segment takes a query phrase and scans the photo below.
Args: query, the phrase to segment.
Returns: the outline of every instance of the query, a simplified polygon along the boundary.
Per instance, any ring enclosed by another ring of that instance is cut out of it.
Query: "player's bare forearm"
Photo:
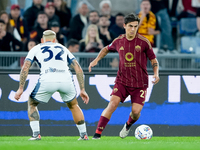
[[[97,57],[91,62],[88,68],[89,72],[91,72],[91,68],[97,65],[99,60],[100,60],[106,56],[109,52],[110,51],[106,48],[108,47],[104,47],[99,53]]]
[[[20,73],[20,77],[19,88],[22,89],[23,89],[26,81],[26,79],[28,75],[29,69],[31,65],[31,62],[29,61],[25,61]]]
[[[157,84],[159,81],[160,80],[159,75],[159,64],[156,58],[152,60],[151,59],[151,63],[153,68],[154,74],[153,78],[156,80],[152,81],[154,83],[152,84]]]
[[[84,83],[83,71],[81,72],[76,72],[76,74],[79,84],[81,90],[85,90]]]
[[[105,57],[109,52],[110,51],[106,48],[108,47],[104,47],[99,53],[97,57],[96,58],[97,62],[98,61]]]
[[[151,62],[153,70],[155,75],[159,75],[159,64],[156,58],[154,59],[152,59]]]
[[[79,85],[81,90],[85,90],[84,81],[84,77],[82,69],[79,64],[76,60],[73,60],[71,66],[75,71],[76,73],[77,79],[79,83]]]

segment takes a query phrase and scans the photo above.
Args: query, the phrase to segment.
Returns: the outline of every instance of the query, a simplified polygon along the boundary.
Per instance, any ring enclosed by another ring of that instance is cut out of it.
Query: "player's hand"
[[[158,75],[154,75],[154,77],[153,75],[154,81],[151,82],[154,84],[154,85],[158,83],[160,79]]]
[[[89,72],[91,72],[91,67],[93,67],[97,65],[97,61],[95,60],[93,60],[90,64],[88,68]]]
[[[14,98],[18,101],[20,99],[23,92],[23,89],[18,89],[16,93],[15,94]]]
[[[81,90],[80,93],[80,95],[85,104],[88,104],[89,100],[89,96],[88,95],[85,91],[86,90]]]

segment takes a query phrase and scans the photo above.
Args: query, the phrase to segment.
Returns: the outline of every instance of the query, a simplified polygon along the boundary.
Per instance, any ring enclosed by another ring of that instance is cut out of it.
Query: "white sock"
[[[79,131],[80,135],[82,134],[80,133],[86,133],[86,124],[84,123],[85,124],[77,125],[76,125]]]
[[[40,134],[40,132],[39,121],[30,121],[30,126],[32,130],[33,134],[33,136],[38,136],[36,135]]]

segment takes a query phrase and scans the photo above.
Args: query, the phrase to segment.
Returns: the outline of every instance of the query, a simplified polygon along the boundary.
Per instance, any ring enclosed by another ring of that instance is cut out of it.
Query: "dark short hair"
[[[1,15],[5,14],[9,16],[9,14],[5,11],[4,10],[0,12],[0,16],[3,16]]]
[[[36,44],[36,45],[40,43],[34,39],[30,39],[28,42],[28,43],[31,42],[35,42]]]
[[[50,27],[60,27],[60,26],[59,22],[55,21],[54,21],[50,23]]]
[[[141,0],[141,3],[145,1],[151,2],[149,1],[151,0]]]
[[[43,11],[39,11],[37,14],[37,19],[39,15],[46,15],[48,18],[48,15]]]
[[[122,17],[126,16],[124,14],[119,12],[119,13],[116,14],[115,17],[120,16],[124,16]]]
[[[92,13],[96,12],[98,15],[99,16],[100,16],[98,11],[96,10],[91,10],[89,13],[89,15]]]
[[[109,18],[105,15],[100,15],[99,18],[106,17],[104,18]]]
[[[4,20],[0,19],[0,23],[1,23],[5,24]]]
[[[79,45],[79,41],[75,39],[70,39],[67,43],[67,49],[70,45],[71,46]]]
[[[125,24],[127,24],[131,22],[137,21],[139,25],[140,20],[138,16],[136,14],[132,13],[131,13],[126,16],[125,17]]]

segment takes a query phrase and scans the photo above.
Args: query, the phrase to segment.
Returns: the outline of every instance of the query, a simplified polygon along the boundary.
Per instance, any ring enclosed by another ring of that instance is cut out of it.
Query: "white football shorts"
[[[35,87],[33,91],[31,93],[30,97],[39,102],[48,103],[48,102],[51,97],[55,92],[59,92],[61,97],[64,102],[68,103],[72,101],[76,96],[76,91],[75,86],[73,82],[38,82]]]

